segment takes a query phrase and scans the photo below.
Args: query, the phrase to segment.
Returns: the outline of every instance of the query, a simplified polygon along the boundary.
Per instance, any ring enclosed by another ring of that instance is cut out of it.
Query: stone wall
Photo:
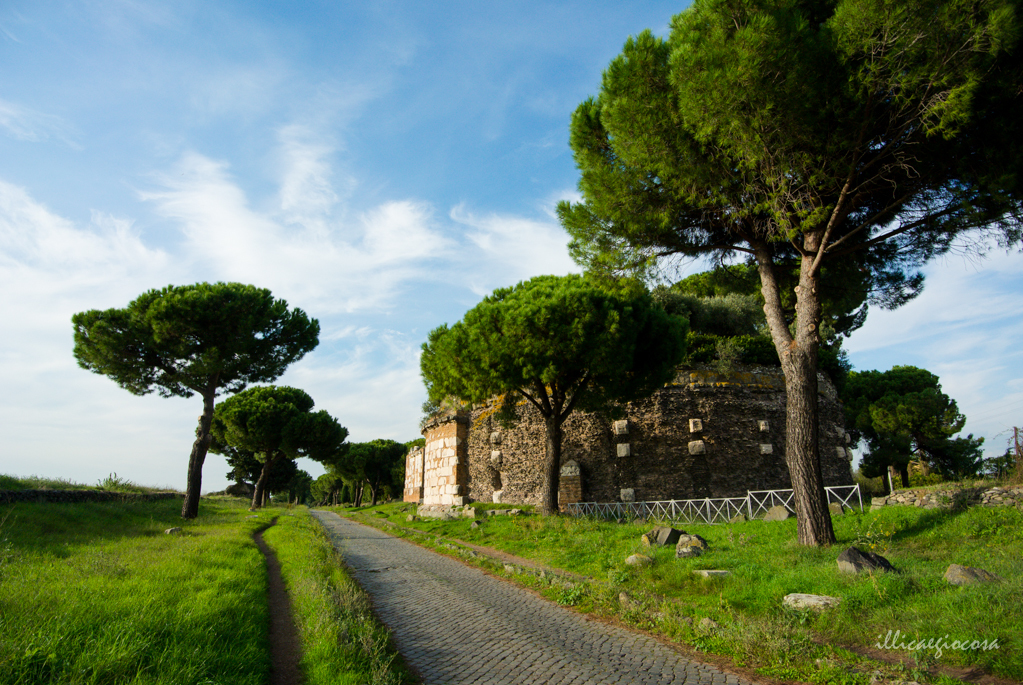
[[[978,506],[993,507],[1010,506],[1023,510],[1023,486],[1005,486],[1007,487],[973,488],[952,487],[924,490],[898,490],[888,496],[871,498],[871,511],[886,506],[914,506],[928,509],[949,508],[961,508],[969,506]]]
[[[758,368],[726,373],[703,369],[681,371],[674,381],[649,397],[626,405],[624,418],[595,413],[574,412],[564,426],[562,465],[573,463],[568,481],[560,488],[561,501],[639,501],[744,496],[748,490],[781,489],[792,487],[785,461],[785,383],[780,369]],[[426,481],[429,492],[431,440],[441,449],[441,440],[455,436],[456,426],[465,426],[465,469],[437,475],[446,479],[443,487],[462,486],[445,494],[486,502],[538,503],[545,445],[543,420],[533,406],[522,401],[517,408],[518,419],[511,427],[503,427],[496,417],[497,403],[434,419],[427,427]],[[820,447],[825,485],[853,484],[840,402],[828,379],[820,376]],[[424,493],[423,503],[439,503],[437,493]],[[462,447],[457,441],[442,448]],[[438,468],[451,469],[451,465],[438,463]]]
[[[423,466],[422,504],[461,505],[465,503],[466,485],[468,480],[466,452],[468,428],[468,417],[462,414],[451,414],[436,417],[424,427],[425,444]],[[408,475],[406,476],[406,491],[409,487]]]

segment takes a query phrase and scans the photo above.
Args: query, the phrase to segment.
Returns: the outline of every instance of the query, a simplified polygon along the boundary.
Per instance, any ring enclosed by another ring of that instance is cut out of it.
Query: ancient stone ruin
[[[785,381],[780,369],[757,367],[724,373],[706,369],[681,370],[672,382],[645,399],[627,404],[624,418],[577,411],[565,422],[559,497],[560,503],[668,500],[745,496],[748,490],[786,489],[792,486],[785,460]],[[535,408],[524,402],[517,407],[518,420],[511,426],[502,426],[497,417],[498,401],[466,411],[440,413],[424,424],[425,447],[407,454],[404,501],[441,505],[463,505],[472,501],[538,504],[545,446],[543,421]],[[825,486],[853,484],[841,407],[831,382],[821,374],[819,378],[820,454]]]

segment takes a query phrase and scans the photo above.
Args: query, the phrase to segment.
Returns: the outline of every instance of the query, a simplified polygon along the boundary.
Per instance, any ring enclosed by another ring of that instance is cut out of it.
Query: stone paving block
[[[350,522],[328,512],[314,511],[360,584],[372,598],[375,613],[392,630],[395,643],[408,664],[420,674],[424,685],[498,685],[616,683],[643,685],[649,683],[753,685],[748,681],[691,660],[649,636],[592,621],[502,580],[369,527]]]

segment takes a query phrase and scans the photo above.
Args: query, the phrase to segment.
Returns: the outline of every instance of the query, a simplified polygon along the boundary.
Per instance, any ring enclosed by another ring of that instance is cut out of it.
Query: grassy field
[[[263,534],[280,558],[283,574],[293,597],[304,650],[303,663],[308,683],[398,683],[411,681],[370,612],[365,598],[341,570],[331,546],[304,509],[269,508],[253,516],[244,504],[227,499],[202,502],[198,520],[182,521],[179,500],[138,503],[19,504],[0,507],[0,684],[72,683],[261,684],[269,681],[267,584],[264,560],[251,536],[279,516],[279,522]],[[181,533],[165,535],[166,528],[181,526]]]
[[[89,485],[74,482],[68,479],[39,477],[39,476],[18,477],[0,474],[0,490],[77,490],[104,490],[117,492],[138,493],[161,492],[172,491],[172,488],[158,488],[138,485],[128,480],[118,477],[116,473],[111,473],[105,478],[98,481],[96,485]]]
[[[870,683],[874,666],[861,654],[898,630],[904,644],[924,639],[998,642],[996,649],[887,650],[887,655],[907,657],[909,664],[894,671],[907,679],[953,682],[924,672],[930,666],[977,667],[1004,677],[1023,680],[1023,622],[1019,619],[1023,598],[1023,513],[1013,509],[975,508],[959,512],[890,506],[874,513],[850,513],[834,519],[839,545],[819,550],[796,545],[795,519],[776,523],[757,521],[720,525],[684,525],[685,530],[707,538],[711,550],[698,558],[675,560],[673,548],[645,548],[639,539],[653,524],[637,522],[623,524],[567,517],[487,517],[476,531],[469,520],[407,522],[403,504],[363,509],[367,520],[388,519],[402,526],[491,547],[592,578],[595,582],[573,585],[532,576],[516,576],[561,603],[626,621],[711,653],[726,655],[736,663],[771,677],[823,683]],[[846,575],[837,571],[836,555],[851,544],[885,555],[900,572],[896,574]],[[783,609],[782,596],[795,592],[841,597],[841,607],[820,616]],[[954,588],[942,578],[950,563],[981,567],[1005,579],[994,584]],[[655,563],[643,569],[623,563],[634,552],[653,556]],[[705,579],[692,572],[698,569],[726,569],[729,577]]]

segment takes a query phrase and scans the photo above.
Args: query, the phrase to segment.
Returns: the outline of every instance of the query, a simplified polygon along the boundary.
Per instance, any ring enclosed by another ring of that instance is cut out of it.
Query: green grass
[[[36,476],[21,477],[4,474],[0,474],[0,490],[102,490],[120,492],[142,493],[171,491],[171,488],[159,488],[139,485],[125,479],[118,477],[116,473],[111,473],[95,485],[79,484],[68,479],[54,478],[48,478]]]
[[[267,543],[278,550],[288,584],[294,588],[306,644],[303,665],[309,672],[308,683],[400,682],[405,673],[395,663],[385,636],[368,612],[366,600],[338,566],[327,541],[315,531],[306,512],[272,508],[251,515],[243,502],[204,499],[198,520],[182,521],[177,500],[136,503],[22,503],[0,507],[0,684],[77,683],[199,684],[266,684],[269,666],[266,564],[251,536],[280,514],[282,523],[266,532]],[[333,633],[330,622],[347,611],[347,623]],[[182,533],[167,535],[165,529],[182,526]]]
[[[302,666],[308,685],[357,685],[364,682],[385,685],[415,682],[389,642],[389,635],[372,616],[367,597],[343,570],[340,559],[320,526],[303,506],[280,516],[277,524],[264,533],[264,539],[274,550],[282,566],[282,572],[293,606],[293,610],[304,648]]]
[[[564,604],[626,620],[713,653],[724,654],[771,677],[819,682],[870,682],[869,667],[840,646],[872,646],[889,631],[900,630],[907,642],[920,639],[998,640],[998,650],[945,650],[939,660],[932,649],[908,654],[920,668],[935,664],[978,666],[999,675],[1023,680],[1023,623],[1018,618],[1023,599],[1023,513],[1013,509],[974,508],[958,512],[889,506],[875,513],[848,514],[834,519],[839,544],[831,548],[807,548],[796,545],[796,520],[774,523],[758,521],[724,525],[684,525],[684,529],[708,539],[711,551],[695,559],[675,560],[673,548],[643,548],[639,537],[654,524],[620,524],[567,517],[487,517],[479,530],[471,530],[471,520],[406,522],[400,503],[374,508],[399,525],[491,547],[596,579],[585,591],[532,576],[518,576]],[[840,551],[853,544],[884,554],[901,573],[852,576],[839,573],[835,560]],[[831,595],[843,598],[840,608],[820,616],[795,613],[782,608],[782,596],[795,592]],[[942,580],[949,563],[981,567],[1004,578],[1003,583],[955,588]],[[638,551],[654,557],[655,565],[639,569],[623,564],[626,557]],[[703,579],[692,571],[713,568],[732,571],[727,578]],[[637,607],[622,607],[617,597],[622,590],[637,598]],[[721,626],[710,630],[699,625],[707,617]]]

